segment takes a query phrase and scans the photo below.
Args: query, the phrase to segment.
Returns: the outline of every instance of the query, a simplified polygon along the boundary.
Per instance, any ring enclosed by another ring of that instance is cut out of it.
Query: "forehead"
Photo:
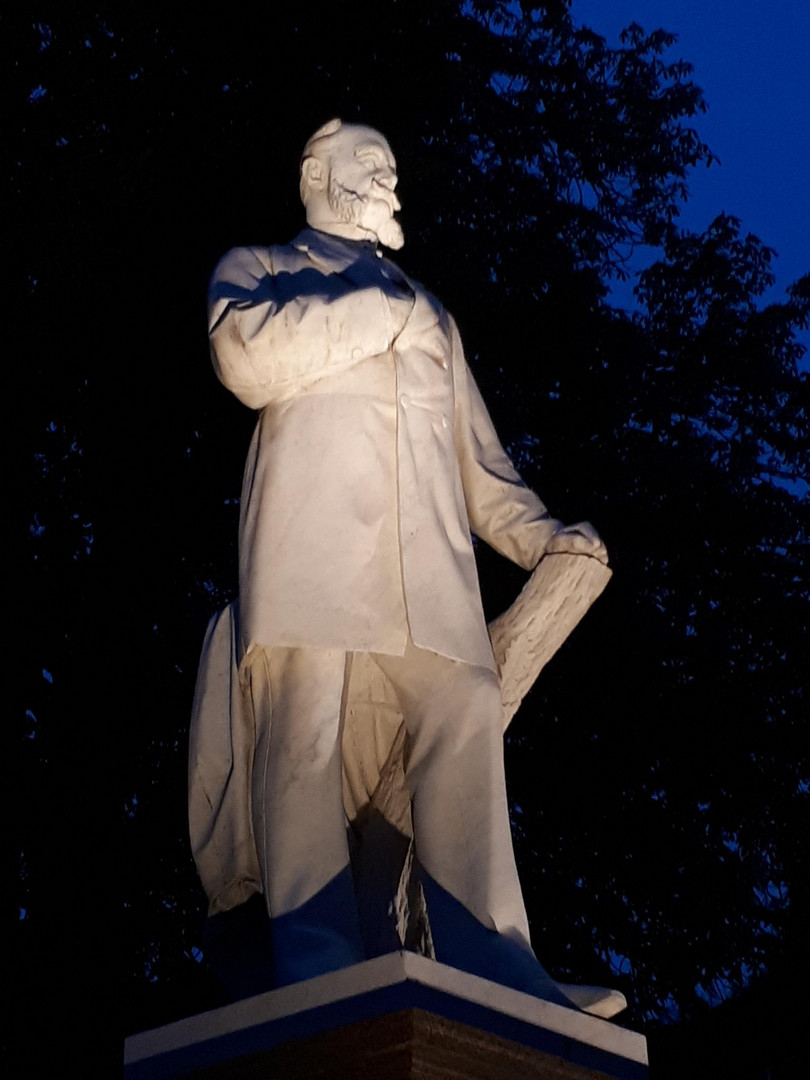
[[[373,129],[357,125],[344,128],[340,135],[337,151],[340,156],[359,158],[366,154],[379,155],[391,169],[396,169],[396,161],[387,140],[378,132]]]

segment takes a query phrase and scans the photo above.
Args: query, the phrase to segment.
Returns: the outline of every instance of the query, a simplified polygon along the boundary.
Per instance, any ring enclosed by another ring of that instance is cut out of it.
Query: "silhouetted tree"
[[[295,165],[306,136],[331,115],[365,119],[387,133],[400,160],[406,267],[456,314],[475,374],[519,466],[559,518],[594,520],[610,546],[615,581],[536,687],[515,723],[507,747],[517,849],[538,952],[554,973],[623,986],[633,1002],[632,1023],[690,1015],[807,944],[797,909],[807,885],[807,749],[801,737],[807,619],[806,500],[807,385],[794,332],[808,323],[809,279],[801,279],[784,303],[760,307],[772,253],[726,216],[697,236],[676,228],[690,169],[712,160],[691,124],[704,105],[687,64],[666,59],[673,35],[629,27],[617,49],[572,21],[568,2],[551,0],[530,10],[502,2],[363,1],[347,5],[276,5],[194,18],[121,5],[104,15],[58,11],[19,23],[14,42],[14,100],[23,124],[12,140],[12,187],[25,238],[15,253],[14,323],[22,327],[22,440],[33,474],[25,496],[30,534],[28,682],[21,776],[31,798],[21,827],[24,964],[32,996],[41,993],[69,942],[71,979],[81,971],[99,912],[117,902],[108,883],[112,843],[97,826],[112,798],[124,797],[127,1030],[159,1023],[216,1000],[198,961],[204,910],[185,835],[185,736],[198,651],[207,617],[234,596],[240,471],[254,418],[216,384],[206,358],[203,300],[209,270],[230,245],[291,239],[302,222]],[[612,310],[607,289],[639,244],[660,247],[660,260],[640,278],[636,316]],[[492,614],[513,599],[522,575],[481,551],[485,603]]]

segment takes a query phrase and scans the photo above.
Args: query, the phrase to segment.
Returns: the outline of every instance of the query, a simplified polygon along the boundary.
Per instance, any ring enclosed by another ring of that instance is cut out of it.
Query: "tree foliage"
[[[609,590],[542,678],[516,720],[507,751],[517,849],[538,953],[554,974],[621,986],[632,1000],[631,1023],[687,1017],[808,946],[799,912],[807,884],[807,749],[802,730],[807,620],[807,384],[795,331],[808,325],[810,280],[799,281],[782,304],[761,305],[773,253],[728,216],[694,236],[676,226],[691,169],[712,161],[693,124],[704,105],[688,64],[670,59],[673,35],[630,26],[617,49],[574,21],[565,0],[522,7],[511,2],[362,1],[345,6],[256,8],[249,18],[157,15],[123,4],[103,16],[65,12],[18,26],[13,90],[22,123],[13,147],[12,185],[26,240],[17,253],[25,450],[34,469],[29,486],[30,689],[23,738],[23,775],[30,790],[43,791],[24,822],[23,932],[28,972],[43,974],[72,932],[58,881],[83,879],[72,917],[89,926],[90,893],[112,903],[106,879],[109,843],[98,835],[99,763],[118,762],[110,793],[124,796],[126,965],[130,1029],[164,1021],[213,999],[198,962],[204,908],[185,839],[185,738],[198,650],[207,617],[234,595],[239,482],[253,418],[217,386],[207,363],[202,299],[215,259],[236,243],[285,241],[300,227],[295,164],[307,135],[331,115],[364,119],[386,132],[400,161],[406,244],[400,262],[452,309],[493,415],[521,470],[559,518],[592,518],[607,540],[616,574]],[[657,246],[660,258],[640,278],[634,316],[611,309],[608,288],[638,244]],[[492,615],[513,599],[522,575],[481,551],[485,603]],[[53,851],[54,818],[65,814],[85,842]],[[108,693],[96,691],[101,669],[113,675]]]

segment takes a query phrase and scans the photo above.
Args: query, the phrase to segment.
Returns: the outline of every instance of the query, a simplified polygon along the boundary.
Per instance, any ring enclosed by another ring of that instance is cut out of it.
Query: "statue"
[[[217,266],[209,289],[210,339],[215,371],[225,386],[259,415],[245,471],[240,520],[239,601],[211,622],[202,656],[191,735],[190,806],[192,845],[213,915],[235,909],[261,892],[269,918],[274,985],[282,985],[353,964],[390,949],[414,947],[444,962],[549,1000],[609,1016],[625,1004],[616,992],[556,985],[535,958],[514,860],[503,771],[502,730],[537,671],[608,580],[607,551],[591,525],[562,526],[519,477],[498,439],[466,363],[456,325],[441,304],[382,254],[380,247],[402,248],[395,158],[384,136],[370,128],[333,120],[314,133],[303,151],[300,188],[308,225],[289,245],[232,249]],[[534,575],[509,616],[489,633],[483,617],[470,531]]]

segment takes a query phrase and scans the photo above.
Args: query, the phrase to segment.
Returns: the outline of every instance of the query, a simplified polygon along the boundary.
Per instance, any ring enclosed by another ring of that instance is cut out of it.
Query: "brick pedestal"
[[[200,1080],[432,1080],[647,1080],[647,1058],[645,1037],[614,1024],[522,994],[409,953],[397,953],[128,1038],[126,1050],[125,1080],[167,1080],[184,1076]]]

